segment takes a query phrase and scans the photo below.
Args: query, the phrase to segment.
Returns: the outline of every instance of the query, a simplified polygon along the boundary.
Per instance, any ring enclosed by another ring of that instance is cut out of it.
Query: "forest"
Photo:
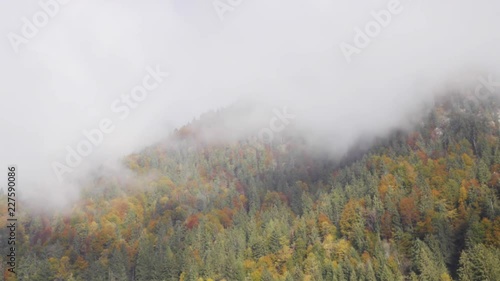
[[[26,206],[20,209],[17,233],[18,275],[7,274],[5,261],[0,266],[5,280],[56,281],[97,280],[181,280],[185,281],[246,280],[259,281],[326,280],[348,281],[367,280],[500,280],[500,102],[495,99],[477,103],[464,96],[455,94],[439,98],[425,116],[410,129],[394,131],[388,136],[379,139],[368,149],[351,152],[340,162],[310,148],[300,136],[292,135],[266,143],[252,137],[223,143],[208,143],[198,135],[196,123],[182,127],[165,140],[126,157],[123,162],[133,175],[132,180],[125,176],[96,174],[83,189],[80,198],[68,211],[40,211]],[[1,238],[7,236],[7,210],[0,209]],[[1,256],[6,256],[9,246],[2,243]],[[0,201],[6,201],[6,194],[2,189]]]

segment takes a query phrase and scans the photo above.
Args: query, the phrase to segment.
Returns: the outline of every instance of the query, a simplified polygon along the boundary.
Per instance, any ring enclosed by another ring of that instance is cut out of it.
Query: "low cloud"
[[[355,44],[357,29],[364,30],[383,10],[387,10],[391,1],[356,1],[345,3],[323,0],[310,2],[294,0],[272,1],[221,1],[234,7],[224,12],[222,20],[212,1],[159,0],[133,1],[79,1],[73,0],[63,5],[32,38],[13,47],[10,34],[21,36],[25,21],[43,10],[37,1],[0,3],[0,43],[1,111],[0,128],[2,133],[0,168],[15,163],[19,169],[19,185],[25,197],[44,198],[57,205],[79,196],[76,178],[85,176],[88,170],[103,165],[113,166],[121,157],[164,138],[170,132],[204,113],[247,100],[268,106],[247,116],[234,116],[241,122],[233,134],[248,133],[258,135],[263,128],[268,128],[273,108],[287,107],[295,116],[292,125],[313,141],[318,139],[331,153],[343,153],[361,136],[380,136],[392,129],[407,126],[409,116],[460,77],[469,77],[473,88],[477,76],[492,75],[498,78],[500,41],[498,37],[500,2],[489,0],[472,2],[444,0],[437,3],[401,0],[402,11],[393,15],[390,22],[376,33],[368,34],[370,42],[348,60],[339,45],[343,42]],[[85,137],[84,132],[97,128],[101,120],[109,116],[111,104],[143,81],[146,67],[159,65],[171,74],[122,122],[116,122],[114,129],[72,173],[75,177],[59,182],[52,166],[53,161],[64,161],[67,146],[74,147]],[[262,126],[247,126],[246,121],[256,115],[261,116]],[[51,0],[41,0],[45,5]]]

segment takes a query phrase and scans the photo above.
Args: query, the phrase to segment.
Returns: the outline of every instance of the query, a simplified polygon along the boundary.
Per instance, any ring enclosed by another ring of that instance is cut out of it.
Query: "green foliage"
[[[134,183],[126,183],[119,176],[97,179],[85,189],[73,210],[60,214],[47,214],[25,209],[19,221],[23,241],[18,249],[21,274],[18,280],[318,280],[453,280],[500,280],[500,147],[498,122],[491,123],[488,116],[496,116],[499,107],[495,105],[469,107],[460,98],[438,104],[424,122],[407,133],[397,132],[377,143],[361,157],[338,162],[312,152],[298,139],[286,144],[264,144],[252,139],[225,144],[207,144],[199,141],[194,127],[188,126],[177,132],[175,145],[162,143],[128,157],[124,162],[138,174]],[[0,236],[6,236],[5,228],[0,230]],[[0,216],[6,217],[5,210],[0,210]],[[8,251],[3,245],[1,255]]]
[[[476,244],[469,249],[463,252],[460,258],[460,266],[459,275],[461,280],[498,280],[500,273],[500,249],[496,248],[488,247],[483,244]]]

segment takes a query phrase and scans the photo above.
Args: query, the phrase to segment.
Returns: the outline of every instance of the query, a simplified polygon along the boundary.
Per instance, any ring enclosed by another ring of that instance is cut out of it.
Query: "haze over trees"
[[[438,100],[427,116],[412,130],[394,132],[386,138],[378,140],[370,149],[352,152],[342,161],[335,161],[316,151],[311,151],[301,137],[292,134],[268,144],[252,139],[234,140],[228,143],[208,143],[198,133],[197,124],[188,125],[178,130],[171,139],[128,156],[123,162],[134,172],[136,181],[127,181],[121,176],[96,176],[82,192],[81,198],[70,211],[53,213],[21,208],[18,233],[18,274],[16,279],[4,274],[5,280],[253,280],[500,280],[500,106],[496,99],[475,103],[463,96],[452,95]],[[0,221],[6,222],[6,210],[1,209]],[[7,228],[1,227],[0,236],[5,237]],[[2,244],[1,255],[7,253],[7,246]]]

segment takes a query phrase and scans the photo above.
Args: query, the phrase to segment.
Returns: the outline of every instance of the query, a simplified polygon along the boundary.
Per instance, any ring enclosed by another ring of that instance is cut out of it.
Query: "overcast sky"
[[[54,162],[65,164],[68,146],[74,149],[85,138],[83,131],[96,129],[103,120],[109,120],[113,129],[73,170],[74,174],[115,160],[163,138],[173,129],[209,110],[222,108],[242,99],[250,99],[288,108],[296,114],[295,125],[317,138],[328,139],[331,146],[343,150],[363,134],[381,135],[391,128],[405,126],[407,114],[432,97],[450,80],[463,80],[464,74],[473,84],[478,75],[496,75],[500,65],[500,2],[492,0],[393,1],[279,0],[219,0],[100,0],[42,1],[24,0],[0,2],[0,108],[0,168],[12,164],[18,165],[20,189],[27,196],[50,196],[55,201],[75,197],[78,189],[65,177],[61,183],[54,171]],[[145,80],[150,87],[142,101],[134,103],[128,115],[115,109],[125,104],[121,95],[130,95],[135,87],[142,86]],[[364,31],[368,26],[374,28],[367,46],[356,45],[357,28]],[[357,50],[347,58],[340,47],[344,42]],[[373,12],[383,18],[385,26],[376,29]],[[170,73],[155,82],[152,72]],[[45,10],[53,14],[44,19]]]

